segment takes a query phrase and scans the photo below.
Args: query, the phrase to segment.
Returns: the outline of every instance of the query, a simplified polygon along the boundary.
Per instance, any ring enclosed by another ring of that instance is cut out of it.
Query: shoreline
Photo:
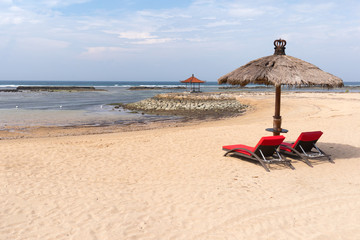
[[[44,125],[22,126],[16,126],[8,125],[3,127],[0,131],[0,140],[12,140],[24,138],[41,138],[52,137],[73,136],[92,135],[106,133],[131,132],[134,131],[151,130],[161,128],[181,127],[201,124],[208,122],[215,122],[228,119],[243,117],[250,113],[258,110],[259,107],[261,110],[261,99],[268,99],[272,100],[274,93],[268,92],[249,92],[247,93],[235,94],[240,101],[249,106],[246,110],[247,111],[236,114],[217,114],[219,113],[204,115],[196,115],[192,117],[191,112],[187,115],[183,115],[173,119],[162,119],[155,120],[151,119],[138,121],[136,120],[118,124],[114,123],[104,124],[91,123],[73,124],[64,126]],[[317,95],[321,96],[332,95],[356,95],[359,93],[315,93],[293,92],[284,92],[282,97],[289,97],[302,98],[302,95]],[[269,105],[270,109],[272,109],[273,105]],[[269,127],[272,122],[269,120]]]
[[[223,120],[225,119],[238,117],[242,115],[235,116],[217,116],[202,118],[197,117],[197,118],[184,117],[177,119],[156,120],[142,121],[136,121],[124,124],[111,124],[89,125],[85,124],[79,125],[57,126],[7,126],[0,130],[0,140],[14,140],[19,139],[42,138],[72,136],[94,135],[112,133],[127,132],[151,130],[166,128],[191,126],[203,123]]]

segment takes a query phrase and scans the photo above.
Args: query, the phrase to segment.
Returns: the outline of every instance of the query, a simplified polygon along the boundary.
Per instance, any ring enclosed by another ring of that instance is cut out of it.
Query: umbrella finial
[[[279,40],[275,40],[274,43],[275,48],[274,48],[275,50],[274,55],[286,55],[285,52],[286,41],[282,39],[277,39]]]

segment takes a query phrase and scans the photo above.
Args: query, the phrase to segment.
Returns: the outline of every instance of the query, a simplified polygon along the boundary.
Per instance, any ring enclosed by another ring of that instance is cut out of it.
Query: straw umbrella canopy
[[[282,132],[281,125],[280,107],[281,91],[281,85],[294,86],[318,86],[331,88],[334,87],[342,87],[343,83],[342,79],[323,71],[314,65],[297,58],[285,54],[286,41],[281,39],[274,41],[275,51],[273,55],[264,57],[254,60],[217,79],[219,84],[227,84],[244,86],[249,83],[270,85],[274,85],[276,89],[275,110],[273,129],[274,135],[278,135]]]

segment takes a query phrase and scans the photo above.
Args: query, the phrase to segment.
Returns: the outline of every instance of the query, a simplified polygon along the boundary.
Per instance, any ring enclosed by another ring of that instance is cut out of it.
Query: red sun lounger
[[[312,132],[302,132],[298,138],[294,143],[287,143],[283,142],[280,147],[280,151],[281,153],[295,157],[299,157],[300,158],[307,164],[311,167],[313,167],[309,161],[309,159],[312,159],[326,157],[331,163],[335,163],[331,160],[330,155],[326,154],[316,146],[316,143],[323,133],[324,132],[318,131],[314,131]]]
[[[284,164],[288,166],[293,170],[295,169],[292,165],[290,160],[288,160],[284,157],[279,154],[278,149],[280,145],[286,137],[279,135],[281,136],[272,136],[262,137],[256,146],[254,147],[239,144],[237,145],[230,145],[221,147],[226,151],[225,156],[231,154],[260,162],[260,164],[264,167],[266,171],[271,172],[266,164],[275,163],[280,163]]]

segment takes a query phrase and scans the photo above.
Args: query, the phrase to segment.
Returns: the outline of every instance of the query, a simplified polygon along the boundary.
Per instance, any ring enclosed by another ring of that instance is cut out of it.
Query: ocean
[[[0,125],[0,130],[8,126],[57,126],[96,125],[128,124],[134,122],[142,122],[164,120],[171,120],[177,117],[149,115],[114,109],[111,103],[127,103],[139,101],[148,98],[152,97],[160,93],[175,92],[184,92],[184,89],[170,89],[130,91],[129,87],[139,86],[152,87],[166,87],[185,86],[179,82],[163,82],[165,81],[154,82],[144,81],[140,82],[118,81],[0,81]],[[15,89],[19,86],[92,86],[106,91],[76,92],[32,92],[28,91],[20,92],[5,92],[1,90],[10,89]],[[311,89],[307,88],[295,89],[284,88],[284,91],[325,91],[342,92],[346,91],[355,92],[360,92],[360,82],[345,82],[345,89],[329,89],[317,88]],[[220,86],[215,82],[207,82],[200,87],[203,92],[236,91],[245,91],[237,89],[219,89]],[[273,91],[273,87],[266,87],[260,88],[254,85],[249,85],[246,91]]]

